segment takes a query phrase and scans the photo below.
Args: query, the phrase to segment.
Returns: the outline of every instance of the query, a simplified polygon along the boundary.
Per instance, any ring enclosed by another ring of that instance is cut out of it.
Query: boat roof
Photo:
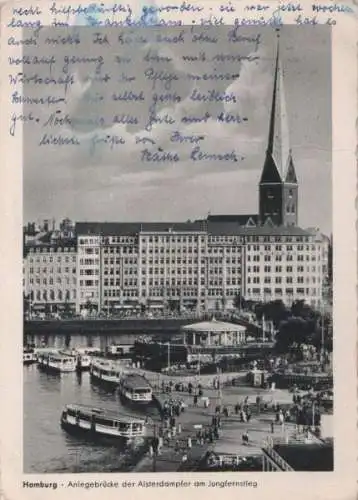
[[[72,356],[65,354],[57,352],[49,352],[44,354],[46,355],[44,356],[50,356],[54,358],[61,359],[73,359],[73,356]]]
[[[126,374],[126,375],[123,379],[123,383],[129,388],[137,389],[142,388],[151,388],[151,385],[147,379],[143,376],[139,374],[131,373],[130,374]]]
[[[93,407],[88,405],[78,404],[68,404],[65,409],[70,409],[91,415],[95,415],[104,417],[109,418],[116,421],[121,421],[121,422],[125,421],[135,423],[140,423],[144,424],[146,420],[131,416],[133,415],[122,414],[114,410],[110,410],[106,409]]]
[[[113,362],[115,361],[99,358],[97,358],[93,360],[93,364],[98,367],[105,369],[120,371],[123,369],[123,364],[122,366],[117,363]]]

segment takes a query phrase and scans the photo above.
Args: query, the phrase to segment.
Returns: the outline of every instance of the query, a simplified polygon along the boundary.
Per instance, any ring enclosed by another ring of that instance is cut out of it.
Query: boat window
[[[96,418],[96,422],[101,425],[108,426],[112,426],[113,424],[113,420],[101,417],[97,419]]]
[[[85,421],[91,421],[91,417],[90,415],[81,413],[80,416],[81,419]]]
[[[76,410],[72,409],[67,409],[67,413],[69,416],[73,416],[75,417],[77,413]]]
[[[151,392],[151,389],[145,388],[147,389],[140,388],[138,389],[134,389],[134,391],[138,394],[147,394]]]
[[[142,424],[134,423],[133,422],[132,427],[133,431],[141,431],[142,429]]]
[[[123,422],[119,422],[119,429],[122,431],[128,431],[130,428],[130,424],[128,423]]]

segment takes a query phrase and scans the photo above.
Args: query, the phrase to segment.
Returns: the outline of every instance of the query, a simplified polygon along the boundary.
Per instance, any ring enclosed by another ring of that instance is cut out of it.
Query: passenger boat
[[[141,404],[150,404],[153,400],[153,393],[152,388],[150,384],[147,379],[143,376],[138,374],[132,373],[133,374],[128,374],[123,377],[120,382],[118,391],[119,391],[120,396],[130,403]]]
[[[38,367],[46,371],[60,373],[63,372],[72,372],[76,371],[76,360],[71,356],[64,355],[57,352],[48,353],[39,355],[38,360]]]
[[[111,361],[103,359],[93,359],[92,362],[90,372],[92,382],[107,386],[114,389],[118,386],[121,379],[122,373],[122,369],[118,365]]]
[[[25,365],[29,365],[37,362],[37,356],[34,349],[32,348],[24,348],[23,353],[23,364]]]
[[[136,438],[140,438],[145,436],[146,429],[145,424],[145,420],[122,414],[109,410],[99,409],[84,405],[71,404],[66,406],[61,416],[61,427],[68,432],[75,435],[82,435],[97,439],[106,438],[124,440],[132,440]]]
[[[70,356],[74,358],[76,363],[76,370],[79,371],[85,371],[90,369],[91,363],[91,358],[88,354],[82,353],[76,348],[77,349],[67,350],[61,350],[60,353],[61,354],[68,356]]]

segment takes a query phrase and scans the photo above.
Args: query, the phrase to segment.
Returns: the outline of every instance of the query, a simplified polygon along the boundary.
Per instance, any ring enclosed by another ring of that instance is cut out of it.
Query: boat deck
[[[126,374],[123,380],[123,385],[124,385],[129,389],[150,389],[152,388],[150,382],[143,376],[138,374],[132,373],[134,374]]]
[[[117,421],[123,421],[124,420],[128,422],[133,423],[144,424],[146,420],[135,417],[131,415],[120,413],[114,410],[110,410],[98,408],[95,408],[91,406],[79,404],[70,404],[66,406],[66,410],[79,411],[84,414],[86,414],[90,416],[94,415],[103,417],[111,419]]]

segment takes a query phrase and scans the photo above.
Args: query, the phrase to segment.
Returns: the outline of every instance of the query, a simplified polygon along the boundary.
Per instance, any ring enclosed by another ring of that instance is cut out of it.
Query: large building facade
[[[328,251],[327,239],[315,230],[304,230],[295,226],[277,227],[269,225],[254,227],[240,226],[234,223],[199,221],[191,223],[144,223],[140,224],[114,223],[77,223],[78,263],[77,311],[87,307],[91,303],[96,310],[133,309],[172,309],[219,310],[232,308],[235,297],[239,295],[247,300],[259,301],[282,300],[288,305],[296,300],[305,300],[313,306],[321,306],[322,290],[327,271]]]
[[[156,309],[182,310],[187,309],[200,311],[228,309],[232,307],[236,296],[255,301],[266,301],[280,299],[288,305],[296,300],[304,300],[316,308],[321,305],[324,286],[328,273],[329,240],[317,230],[300,228],[298,222],[298,182],[292,152],[290,148],[282,69],[278,50],[277,52],[267,148],[258,189],[259,195],[258,214],[244,215],[210,215],[206,219],[193,222],[101,223],[84,222],[75,224],[75,243],[70,249],[57,242],[47,246],[35,240],[27,243],[24,260],[24,285],[26,294],[30,293],[33,300],[42,304],[66,298],[74,303],[77,312],[85,311],[110,312],[123,309],[141,310]],[[65,258],[55,266],[53,259],[60,259]],[[71,254],[71,266],[65,259]]]

